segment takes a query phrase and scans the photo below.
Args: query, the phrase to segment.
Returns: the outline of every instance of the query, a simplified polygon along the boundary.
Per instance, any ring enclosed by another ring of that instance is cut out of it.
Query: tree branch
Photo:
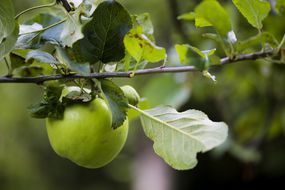
[[[91,73],[89,76],[77,74],[63,75],[59,74],[55,75],[44,76],[30,77],[7,77],[9,76],[0,77],[0,83],[31,83],[40,84],[46,81],[63,79],[68,80],[68,79],[91,78],[95,78],[99,79],[106,78],[131,78],[133,74],[132,70],[127,72],[115,72],[95,73]],[[164,73],[172,73],[191,72],[195,72],[200,71],[199,69],[194,66],[181,66],[177,67],[159,67],[140,70],[136,71],[134,76],[147,75],[151,74]],[[221,65],[223,65],[224,65],[241,61],[250,60],[254,60],[273,56],[276,53],[273,49],[272,51],[252,53],[250,54],[244,54],[240,55],[234,59],[230,59],[229,57],[223,58],[221,60]],[[213,65],[212,68],[215,67],[220,66],[220,65]]]
[[[65,8],[67,12],[70,12],[72,9],[70,5],[67,1],[68,0],[57,0],[57,1],[62,3],[63,7]]]

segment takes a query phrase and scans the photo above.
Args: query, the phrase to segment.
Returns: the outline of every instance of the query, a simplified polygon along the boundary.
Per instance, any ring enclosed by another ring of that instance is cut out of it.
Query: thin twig
[[[123,72],[112,72],[96,73],[92,73],[89,75],[74,74],[66,75],[59,74],[55,75],[44,76],[30,77],[11,77],[3,76],[5,77],[0,77],[0,83],[31,83],[40,84],[46,81],[54,80],[67,79],[78,79],[83,78],[87,79],[94,78],[100,79],[105,78],[131,78],[132,76],[136,76],[153,74],[162,73],[172,73],[191,72],[195,72],[200,71],[199,69],[194,66],[180,66],[178,67],[159,67],[147,69],[139,70],[137,70],[134,75],[133,71]],[[241,61],[250,60],[254,60],[262,58],[270,57],[276,53],[273,49],[272,51],[264,52],[260,52],[248,54],[245,54],[241,55],[234,59],[231,59],[227,57],[221,59],[221,65],[224,65]],[[217,65],[215,65],[211,67],[217,67]]]
[[[53,2],[49,4],[41,5],[33,7],[32,7],[21,12],[15,16],[15,19],[17,19],[21,16],[26,13],[34,10],[43,8],[52,7],[56,5],[56,1]]]

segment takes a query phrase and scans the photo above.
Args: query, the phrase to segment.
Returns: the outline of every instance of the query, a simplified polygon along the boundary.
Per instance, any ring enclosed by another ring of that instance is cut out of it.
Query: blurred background
[[[248,189],[264,187],[272,187],[282,184],[285,178],[285,65],[273,63],[267,60],[251,62],[242,62],[217,68],[211,71],[218,78],[216,84],[204,77],[199,73],[175,74],[168,74],[136,77],[130,80],[122,79],[116,81],[120,84],[129,84],[134,86],[142,96],[148,100],[151,107],[162,104],[175,106],[178,110],[197,109],[203,111],[214,121],[225,121],[230,127],[228,140],[220,147],[207,153],[198,155],[199,163],[194,169],[187,171],[176,171],[165,164],[152,150],[152,143],[144,135],[139,120],[133,120],[130,125],[130,131],[127,143],[120,155],[109,165],[100,169],[92,170],[82,168],[56,155],[50,147],[47,136],[44,121],[31,118],[26,109],[30,104],[38,102],[42,95],[42,90],[39,86],[27,84],[0,84],[0,190],[32,190],[37,189],[46,190],[114,190],[169,190],[176,189],[181,190],[213,188]],[[196,29],[191,22],[177,22],[176,15],[191,11],[201,1],[169,0],[118,0],[133,14],[149,12],[154,25],[156,41],[158,45],[166,47],[169,55],[169,65],[180,65],[179,61],[173,47],[175,43],[189,43],[202,49],[208,49],[218,46],[212,42],[201,38],[201,29]],[[237,37],[242,40],[254,35],[257,33],[236,10],[230,1],[221,1],[230,14]],[[285,32],[285,26],[284,17],[271,15],[264,21],[264,29],[271,32],[280,40]],[[13,0],[16,8],[17,12],[35,5],[52,2],[47,0]],[[4,65],[0,63],[0,74],[4,75],[6,71]]]

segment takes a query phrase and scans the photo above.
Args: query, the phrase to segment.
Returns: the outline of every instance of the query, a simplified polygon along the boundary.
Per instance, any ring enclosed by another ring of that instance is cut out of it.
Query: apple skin
[[[131,105],[136,106],[139,102],[140,101],[140,97],[136,90],[131,86],[129,85],[125,85],[121,87],[120,87],[123,92],[125,96],[128,100],[128,101]]]
[[[81,166],[88,168],[99,168],[104,166],[110,162],[116,157],[123,147],[126,141],[128,132],[128,120],[126,119],[122,126],[116,129],[111,128],[112,120],[112,116],[111,111],[105,101],[101,98],[97,98],[87,104],[76,104],[66,107],[63,119],[59,120],[50,118],[46,119],[46,124],[48,136],[51,145],[55,152],[62,157],[66,158]]]

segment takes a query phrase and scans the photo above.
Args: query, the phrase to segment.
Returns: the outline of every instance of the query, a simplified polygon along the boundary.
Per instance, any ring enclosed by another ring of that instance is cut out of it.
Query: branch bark
[[[193,72],[201,71],[194,66],[180,66],[178,67],[160,67],[138,70],[133,73],[133,71],[123,72],[113,72],[95,73],[91,73],[89,76],[77,74],[63,75],[59,74],[46,76],[28,77],[12,77],[6,76],[0,77],[0,83],[31,83],[40,84],[46,81],[63,79],[65,80],[72,79],[87,78],[85,79],[95,78],[99,79],[106,78],[132,78],[134,73],[134,76],[147,75],[151,74],[164,73],[170,73]],[[221,65],[214,65],[210,67],[215,67],[246,60],[254,60],[262,58],[270,57],[276,54],[273,49],[272,51],[252,53],[250,54],[243,54],[239,56],[234,59],[227,57],[221,59]]]

